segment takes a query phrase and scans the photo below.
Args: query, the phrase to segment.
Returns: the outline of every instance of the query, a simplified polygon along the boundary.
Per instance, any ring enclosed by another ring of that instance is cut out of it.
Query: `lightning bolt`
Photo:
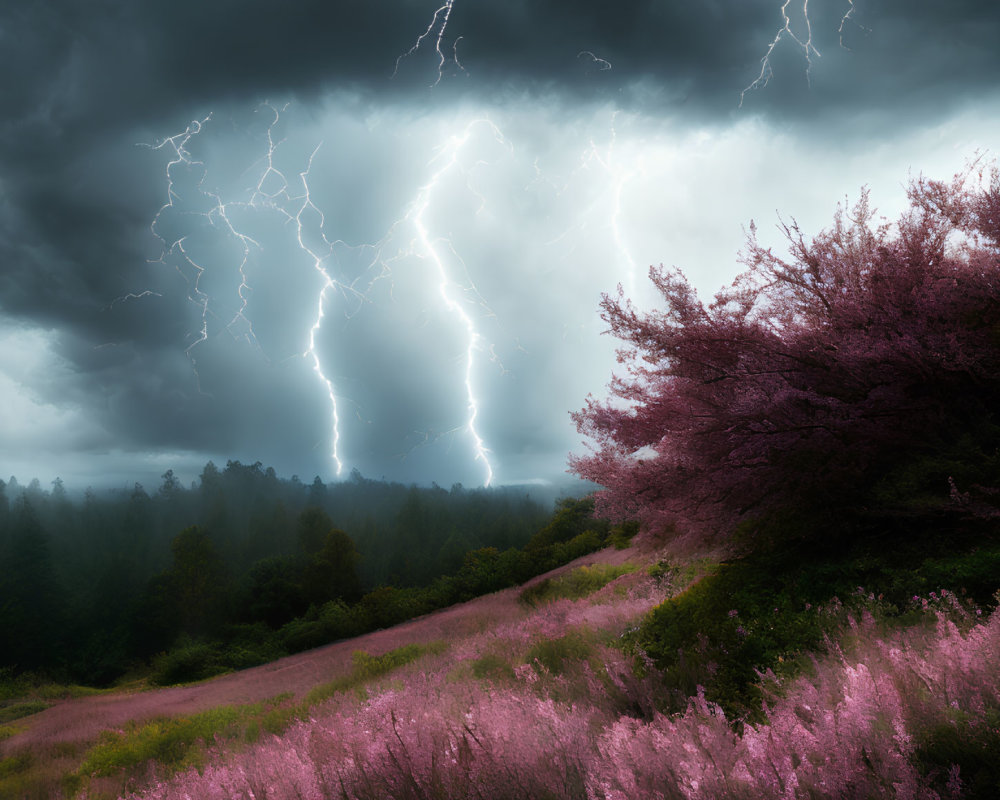
[[[150,290],[145,290],[137,294],[137,293],[130,292],[113,299],[111,303],[102,310],[106,311],[112,309],[117,304],[152,296],[159,297],[163,296],[161,293]]]
[[[200,309],[200,325],[194,341],[185,349],[197,377],[199,391],[203,391],[195,349],[209,339],[209,320],[218,316],[214,309],[218,302],[202,289],[202,280],[209,268],[193,256],[187,244],[192,235],[181,222],[192,217],[208,229],[238,243],[239,253],[236,309],[223,325],[224,330],[250,344],[263,355],[247,311],[251,290],[248,273],[252,250],[261,247],[253,237],[237,229],[229,215],[234,208],[261,209],[279,214],[288,223],[294,226],[298,246],[310,259],[322,282],[319,294],[317,315],[308,333],[308,345],[302,357],[309,359],[328,396],[333,427],[331,456],[338,476],[343,472],[343,462],[339,455],[340,431],[338,403],[333,381],[324,373],[317,349],[316,338],[322,324],[330,290],[335,287],[347,293],[356,293],[352,288],[334,279],[327,265],[335,246],[324,234],[325,217],[311,199],[308,177],[318,147],[311,154],[305,169],[299,173],[300,190],[293,192],[287,178],[275,165],[275,155],[282,142],[274,140],[274,129],[287,105],[279,109],[265,102],[259,109],[273,115],[266,131],[266,150],[258,177],[247,198],[226,201],[217,193],[205,189],[206,165],[192,156],[188,145],[211,120],[211,115],[191,123],[181,132],[147,147],[171,153],[166,168],[167,201],[157,212],[151,224],[152,233],[162,242],[161,256],[151,262],[173,266],[189,284],[188,298]],[[183,174],[199,176],[193,192],[185,192],[177,186]],[[315,229],[318,245],[307,244],[307,229]],[[147,291],[138,295],[130,294],[121,299],[136,298],[155,293]],[[311,226],[307,218],[314,215],[316,220]],[[166,232],[172,223],[177,232]]]
[[[502,133],[490,120],[480,119],[468,123],[462,132],[449,137],[440,148],[434,160],[440,163],[428,180],[418,191],[405,217],[393,227],[408,221],[416,233],[413,253],[431,263],[440,298],[446,310],[458,320],[465,333],[464,382],[467,406],[466,422],[462,428],[471,439],[475,460],[483,463],[485,474],[484,485],[489,486],[495,478],[495,472],[489,456],[490,451],[478,429],[480,404],[475,387],[476,355],[488,348],[472,317],[455,296],[457,284],[447,271],[445,249],[462,265],[467,277],[469,272],[449,241],[432,238],[425,216],[445,176],[458,168],[459,158],[477,126],[485,125],[497,141],[507,145]],[[489,308],[470,280],[470,290],[491,315]],[[500,363],[491,345],[488,349],[492,361]],[[473,190],[480,202],[477,214],[482,208],[486,199]],[[424,433],[424,443],[431,439],[431,434]]]
[[[209,318],[218,316],[211,306],[209,295],[202,290],[201,283],[207,268],[190,254],[188,244],[191,232],[172,234],[164,232],[169,226],[166,218],[174,217],[178,224],[185,217],[197,217],[211,230],[219,231],[226,237],[237,242],[240,257],[236,268],[239,278],[237,307],[222,327],[235,338],[242,338],[263,354],[247,312],[250,287],[247,274],[251,251],[260,247],[258,242],[235,227],[229,217],[230,207],[247,204],[223,201],[219,194],[204,188],[208,170],[203,162],[192,157],[187,145],[212,118],[210,114],[205,119],[192,121],[183,132],[166,138],[156,145],[145,145],[155,150],[169,149],[173,153],[166,167],[167,202],[156,213],[150,227],[163,246],[160,256],[151,263],[172,264],[188,283],[190,300],[200,309],[201,326],[196,339],[185,349],[196,373],[201,392],[201,380],[197,368],[195,349],[209,338]],[[193,192],[195,198],[184,197],[178,187],[179,173],[200,174]],[[185,200],[208,208],[200,211],[183,205]],[[269,129],[269,161],[274,148]],[[148,291],[137,296],[156,294]]]
[[[201,120],[193,120],[182,132],[166,138],[156,145],[144,145],[156,150],[170,149],[174,152],[165,169],[167,201],[157,212],[150,226],[152,232],[161,242],[163,246],[160,257],[151,263],[167,264],[178,253],[181,261],[173,266],[189,285],[188,298],[200,308],[201,325],[198,337],[185,351],[195,372],[198,388],[201,393],[201,378],[197,368],[197,363],[192,353],[193,348],[208,338],[209,297],[199,288],[204,269],[187,255],[184,245],[186,235],[179,235],[171,239],[161,231],[164,218],[170,216],[182,201],[175,184],[176,173],[180,171],[202,171],[196,187],[197,191],[209,197],[202,189],[205,178],[204,163],[193,158],[187,146],[191,139],[202,131],[203,126],[211,120],[211,114]],[[207,220],[212,223],[211,212],[194,212]],[[186,264],[195,273],[193,281],[183,268]],[[180,215],[193,212],[179,212]]]
[[[411,255],[431,265],[430,277],[444,310],[458,322],[464,344],[462,375],[466,405],[465,423],[442,434],[424,434],[424,443],[461,431],[470,439],[475,460],[484,466],[484,485],[490,485],[496,476],[489,449],[479,429],[480,407],[475,378],[482,353],[506,372],[493,345],[484,340],[468,307],[468,296],[474,297],[487,316],[495,316],[471,279],[467,265],[448,239],[433,236],[428,217],[446,176],[460,169],[465,173],[470,166],[458,163],[476,130],[485,125],[497,141],[509,146],[499,129],[489,120],[474,120],[442,143],[431,162],[432,174],[417,191],[406,212],[377,243],[354,246],[326,237],[326,218],[310,193],[310,175],[322,142],[313,149],[304,167],[292,181],[276,165],[276,155],[284,140],[275,140],[275,130],[285,108],[264,104],[258,110],[272,115],[266,130],[266,151],[258,163],[251,188],[237,199],[224,200],[219,192],[206,189],[207,166],[191,154],[191,140],[202,132],[212,116],[192,122],[183,131],[148,147],[170,153],[166,171],[167,199],[150,224],[152,232],[163,243],[160,257],[150,262],[173,266],[188,282],[188,298],[197,306],[201,323],[186,351],[202,392],[202,379],[198,371],[197,348],[212,336],[210,320],[220,319],[221,329],[263,351],[255,335],[248,308],[252,291],[248,273],[253,251],[261,245],[233,222],[235,209],[258,209],[278,214],[292,230],[297,245],[321,280],[303,354],[328,395],[332,429],[331,456],[337,475],[342,475],[340,398],[319,354],[319,338],[335,292],[350,302],[344,316],[349,319],[370,301],[369,290],[382,279],[392,280],[392,263]],[[199,258],[189,245],[194,235],[209,233],[237,243],[239,256],[236,268],[235,311],[220,318],[217,299],[203,286],[203,277],[218,266]],[[372,254],[359,274],[350,284],[338,278],[332,267],[337,246]],[[413,232],[410,244],[388,259],[389,243],[406,226]],[[467,187],[478,200],[478,214],[487,200],[468,180]],[[448,265],[457,266],[465,276],[459,283]],[[156,293],[129,294],[118,300],[132,299]]]
[[[803,53],[806,61],[806,78],[809,82],[813,62],[811,56],[822,57],[813,43],[813,34],[808,5],[810,0],[802,0],[802,8],[801,12],[805,29],[805,37],[797,36],[792,30],[788,8],[792,0],[785,0],[780,9],[782,23],[766,50],[765,54],[761,60],[761,70],[756,79],[741,91],[739,104],[741,108],[747,92],[765,87],[773,74],[770,59],[775,49],[783,38],[790,38]],[[856,9],[855,0],[847,0],[847,9],[842,16],[837,30],[840,47],[848,49],[844,43],[845,28],[851,20]]]
[[[453,6],[455,0],[446,0],[445,4],[436,9],[430,22],[424,32],[420,34],[411,47],[397,58],[392,76],[393,78],[397,75],[401,62],[418,51],[426,39],[432,36],[437,28],[437,33],[434,40],[434,46],[438,59],[436,80],[430,85],[434,87],[442,80],[447,59],[443,48],[445,35]],[[459,36],[454,42],[452,48],[452,59],[454,63],[462,72],[467,72],[458,58],[457,49],[458,43],[463,37]]]
[[[747,92],[766,86],[773,74],[770,59],[775,49],[781,40],[786,37],[791,38],[803,52],[807,63],[806,76],[808,81],[812,65],[812,55],[820,56],[819,52],[812,43],[812,31],[808,8],[808,0],[803,0],[802,11],[806,32],[806,37],[802,39],[792,31],[788,8],[792,0],[785,0],[781,8],[782,24],[767,49],[761,61],[761,70],[757,78],[740,93],[739,107],[742,107],[743,101]]]
[[[469,129],[462,136],[453,138],[449,144],[451,153],[445,163],[432,177],[419,193],[413,221],[421,248],[436,268],[440,295],[447,309],[460,320],[466,331],[467,339],[464,380],[468,404],[468,414],[467,429],[472,439],[476,459],[484,462],[486,471],[485,486],[489,486],[494,476],[494,472],[488,457],[488,451],[476,425],[479,412],[479,404],[474,390],[473,377],[476,350],[480,345],[480,337],[471,318],[462,306],[452,295],[452,286],[442,257],[431,238],[424,219],[424,215],[430,203],[433,191],[443,175],[455,166],[460,148],[468,139]]]
[[[618,135],[616,121],[620,112],[616,109],[611,116],[608,144],[602,148],[591,136],[588,146],[580,156],[578,165],[573,169],[562,186],[545,176],[536,159],[534,164],[535,178],[533,184],[547,184],[555,190],[556,195],[561,196],[567,192],[574,176],[582,172],[590,173],[594,165],[605,173],[610,183],[610,191],[601,193],[601,199],[610,198],[610,209],[594,213],[607,222],[611,230],[616,252],[624,263],[626,276],[625,287],[630,296],[634,297],[637,283],[638,267],[622,229],[623,213],[623,201],[627,185],[635,178],[647,174],[642,158],[636,159],[629,168],[621,166],[616,149]],[[552,245],[581,230],[582,225],[575,225],[568,228],[546,244]],[[602,209],[608,208],[602,202]]]
[[[854,0],[848,0],[848,8],[846,12],[842,17],[838,28],[839,42],[841,47],[848,50],[850,49],[844,43],[844,38],[845,28],[850,21],[863,31],[868,32],[869,29],[853,21],[852,17],[856,8]]]
[[[267,130],[267,150],[265,166],[250,201],[250,205],[261,205],[275,210],[294,226],[298,247],[311,259],[313,269],[319,276],[322,284],[317,299],[317,310],[315,320],[309,330],[307,347],[302,356],[311,362],[313,370],[326,390],[331,416],[332,439],[330,454],[338,477],[342,475],[344,465],[340,455],[340,415],[337,395],[333,381],[324,371],[317,347],[317,336],[322,327],[330,292],[334,289],[356,294],[354,289],[334,278],[329,268],[329,261],[339,241],[331,241],[325,234],[326,218],[321,209],[313,202],[310,190],[309,179],[314,160],[322,144],[317,145],[311,153],[304,169],[298,173],[300,189],[297,194],[292,194],[286,176],[274,166],[274,155],[281,142],[275,143],[272,132],[280,117],[280,112],[272,106],[264,104],[275,115]],[[310,228],[318,242],[315,246],[307,243]],[[307,221],[308,216],[315,216],[315,222],[311,227]],[[269,180],[274,188],[267,190]]]
[[[300,207],[294,217],[297,241],[301,249],[313,259],[313,268],[321,276],[322,284],[317,301],[317,316],[309,332],[308,346],[304,356],[311,358],[314,371],[327,391],[331,411],[332,433],[331,456],[334,463],[337,476],[341,476],[343,469],[343,462],[339,455],[340,435],[340,418],[337,397],[332,380],[325,374],[316,346],[316,337],[322,326],[329,293],[332,289],[343,288],[341,283],[335,280],[327,268],[327,259],[333,254],[334,244],[327,238],[324,230],[325,224],[325,215],[312,201],[309,189],[308,177],[319,146],[311,153],[305,169],[299,175],[303,190]],[[318,252],[308,245],[303,238],[305,227],[304,216],[310,211],[318,216],[318,229],[320,239],[326,247],[326,253]]]

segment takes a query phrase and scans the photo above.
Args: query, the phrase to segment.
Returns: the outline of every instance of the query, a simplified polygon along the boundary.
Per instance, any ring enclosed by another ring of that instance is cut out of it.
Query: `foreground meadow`
[[[802,654],[782,678],[764,672],[757,683],[766,699],[758,713],[732,720],[699,689],[681,713],[667,713],[666,681],[630,643],[633,628],[651,609],[698,577],[698,569],[672,570],[638,555],[611,552],[616,563],[580,566],[529,589],[486,597],[479,610],[491,624],[372,657],[360,651],[354,658],[354,677],[316,689],[303,702],[272,714],[269,725],[247,727],[168,766],[151,760],[129,771],[82,781],[80,797],[113,797],[116,783],[127,800],[346,798],[664,798],[881,797],[924,798],[996,795],[995,754],[1000,750],[1000,615],[986,613],[946,592],[914,597],[905,625],[889,624],[875,596],[862,592],[811,610],[830,633],[819,653]],[[108,757],[137,741],[134,730],[106,734],[102,744]],[[512,599],[520,611],[503,622],[502,604],[509,612]],[[102,771],[94,750],[88,763],[95,776]]]

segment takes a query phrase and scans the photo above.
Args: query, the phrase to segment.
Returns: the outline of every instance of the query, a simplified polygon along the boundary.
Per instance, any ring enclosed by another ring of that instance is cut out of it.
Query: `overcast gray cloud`
[[[0,15],[0,388],[6,409],[0,429],[0,473],[94,485],[154,477],[168,468],[192,477],[207,459],[261,461],[287,474],[332,476],[355,467],[368,476],[437,483],[558,479],[579,439],[567,418],[589,392],[601,393],[614,366],[614,342],[602,335],[597,300],[618,285],[648,305],[647,265],[677,263],[707,292],[733,277],[744,225],[753,217],[768,237],[779,210],[812,231],[827,223],[836,204],[868,183],[876,203],[890,215],[900,206],[909,172],[948,176],[978,152],[997,153],[1000,11],[976,2],[811,2],[807,29],[801,3],[788,3],[789,28],[761,63],[783,25],[780,0],[722,0],[682,3],[462,2],[444,6],[420,48],[406,56],[439,7],[426,2],[212,2],[103,2],[23,4]]]

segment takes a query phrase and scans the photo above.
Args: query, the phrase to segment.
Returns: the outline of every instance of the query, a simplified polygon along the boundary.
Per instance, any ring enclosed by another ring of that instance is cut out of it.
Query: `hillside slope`
[[[17,721],[12,737],[0,741],[0,759],[12,759],[29,752],[36,764],[43,761],[46,789],[39,786],[39,792],[55,791],[51,781],[76,768],[85,749],[99,738],[102,731],[113,731],[156,718],[186,716],[225,705],[257,703],[287,693],[300,700],[313,688],[351,672],[353,652],[361,650],[374,656],[408,645],[443,640],[454,643],[464,637],[523,620],[533,612],[517,598],[524,589],[589,564],[620,565],[638,556],[637,551],[608,549],[578,559],[528,582],[524,587],[514,587],[405,622],[400,625],[283,658],[277,661],[196,684],[131,693],[112,693],[61,701],[41,712]]]

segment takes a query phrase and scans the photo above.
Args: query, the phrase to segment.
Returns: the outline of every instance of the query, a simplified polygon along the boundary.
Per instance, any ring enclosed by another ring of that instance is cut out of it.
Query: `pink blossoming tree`
[[[571,458],[572,471],[603,486],[598,511],[620,517],[637,514],[655,527],[686,523],[694,529],[732,531],[736,524],[805,510],[819,520],[835,508],[839,521],[888,523],[956,513],[981,517],[995,514],[1000,457],[1000,178],[969,169],[949,183],[918,179],[909,186],[910,208],[895,225],[877,221],[865,191],[854,209],[837,212],[832,228],[808,241],[796,224],[782,225],[791,249],[786,259],[759,244],[752,224],[742,262],[748,269],[706,305],[678,269],[651,268],[649,275],[665,301],[662,310],[641,314],[622,293],[604,297],[602,317],[625,346],[618,353],[626,375],[612,378],[610,402],[588,398],[585,409],[573,415],[579,430],[595,443],[590,453]]]

